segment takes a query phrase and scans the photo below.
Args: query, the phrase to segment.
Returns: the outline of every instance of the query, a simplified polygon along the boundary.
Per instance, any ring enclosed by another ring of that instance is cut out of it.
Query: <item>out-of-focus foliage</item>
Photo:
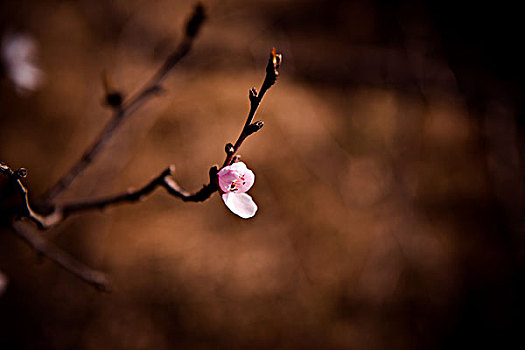
[[[248,109],[247,91],[262,81],[269,48],[277,46],[285,56],[278,84],[267,94],[258,113],[266,126],[243,145],[240,153],[258,178],[251,192],[260,207],[255,218],[245,221],[227,211],[218,195],[203,204],[184,203],[159,191],[142,203],[73,217],[50,233],[57,243],[80,259],[111,274],[116,288],[110,295],[99,294],[47,260],[42,260],[3,226],[0,232],[0,270],[9,277],[9,286],[0,298],[0,348],[69,348],[92,349],[254,348],[373,349],[437,348],[477,344],[501,344],[517,334],[519,295],[516,282],[522,277],[523,197],[523,143],[513,85],[493,77],[489,69],[460,66],[432,8],[417,1],[257,1],[205,1],[208,19],[192,51],[165,82],[166,91],[130,119],[99,158],[61,199],[84,198],[117,192],[143,184],[170,163],[177,165],[176,177],[187,189],[197,189],[207,181],[208,168],[224,159],[224,145],[237,137]],[[29,170],[27,181],[34,197],[42,193],[74,163],[111,115],[103,104],[102,70],[127,94],[137,90],[175,46],[193,2],[184,0],[132,1],[5,1],[0,5],[1,33],[13,30],[31,34],[38,43],[40,63],[47,79],[37,92],[20,97],[6,79],[0,82],[0,160]],[[483,99],[473,97],[471,86],[488,87]]]

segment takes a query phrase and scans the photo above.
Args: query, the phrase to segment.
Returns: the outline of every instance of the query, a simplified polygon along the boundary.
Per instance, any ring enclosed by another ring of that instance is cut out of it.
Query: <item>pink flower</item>
[[[224,203],[231,211],[242,218],[247,219],[253,217],[258,209],[257,206],[250,196],[246,192],[253,186],[255,179],[255,174],[242,162],[238,162],[228,166],[226,166],[218,171],[218,182]]]

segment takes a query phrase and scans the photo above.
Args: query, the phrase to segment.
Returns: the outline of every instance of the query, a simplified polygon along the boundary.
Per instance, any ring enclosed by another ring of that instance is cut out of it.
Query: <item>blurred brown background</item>
[[[101,294],[47,260],[41,259],[5,225],[0,230],[0,269],[10,282],[0,300],[0,349],[174,349],[242,348],[249,349],[434,349],[461,347],[504,347],[519,339],[522,303],[524,211],[523,73],[517,10],[505,2],[492,5],[430,1],[275,1],[205,1],[208,19],[191,53],[176,68],[165,83],[166,92],[151,101],[126,122],[97,160],[60,199],[90,198],[141,186],[170,163],[177,165],[176,178],[190,191],[206,183],[209,166],[222,162],[224,145],[237,137],[248,109],[248,89],[261,83],[268,52],[275,45],[285,56],[278,84],[268,92],[256,118],[266,121],[264,129],[245,143],[240,152],[257,177],[251,193],[260,208],[252,220],[242,220],[228,211],[217,194],[203,204],[184,203],[159,191],[140,204],[122,206],[72,217],[51,232],[55,242],[89,265],[110,273],[115,286],[112,294]],[[118,87],[130,94],[141,86],[182,38],[182,29],[194,1],[159,0],[71,1],[45,0],[41,1],[3,1],[0,6],[0,35],[9,31],[28,33],[36,40],[45,81],[35,93],[18,94],[5,77],[0,83],[0,160],[30,170],[26,182],[35,198],[53,184],[79,157],[111,115],[102,102],[101,72],[106,69]]]

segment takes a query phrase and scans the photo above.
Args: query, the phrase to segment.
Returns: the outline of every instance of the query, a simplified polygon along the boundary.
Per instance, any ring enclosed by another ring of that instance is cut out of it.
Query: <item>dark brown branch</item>
[[[219,169],[215,166],[210,169],[208,183],[195,193],[186,192],[173,178],[174,167],[170,166],[140,189],[98,199],[58,205],[51,205],[54,198],[68,187],[81,172],[89,165],[102,149],[123,120],[143,104],[147,98],[161,90],[160,84],[177,63],[188,53],[204,19],[203,7],[199,4],[187,24],[185,37],[179,46],[139,93],[122,104],[120,93],[109,89],[109,85],[105,79],[106,102],[115,109],[114,117],[105,127],[97,139],[70,171],[51,188],[45,196],[47,207],[53,209],[50,214],[44,215],[34,211],[30,204],[27,190],[21,180],[28,174],[25,168],[14,171],[6,164],[0,162],[0,174],[8,176],[21,196],[22,205],[12,226],[17,234],[36,250],[82,280],[104,291],[109,291],[109,281],[105,274],[89,268],[44,238],[31,226],[20,218],[27,218],[35,223],[42,230],[56,225],[72,214],[85,211],[101,209],[114,205],[139,201],[159,187],[163,187],[168,193],[187,202],[199,202],[207,199],[218,190],[217,175]],[[255,88],[250,90],[250,110],[242,131],[235,144],[226,144],[226,158],[222,167],[232,164],[240,157],[236,153],[246,138],[262,128],[263,121],[252,122],[255,114],[267,90],[276,82],[279,72],[282,56],[272,49],[266,70],[266,75],[259,93]]]
[[[226,144],[226,157],[222,167],[232,164],[235,155],[245,139],[250,135],[256,132],[262,128],[264,124],[262,121],[252,122],[256,112],[266,92],[276,81],[279,74],[279,68],[282,61],[282,55],[275,50],[275,48],[271,51],[266,70],[266,75],[260,90],[258,93],[254,87],[249,91],[250,109],[245,123],[240,135],[234,145],[230,144]]]
[[[202,24],[205,18],[204,7],[200,4],[198,4],[186,25],[184,38],[172,54],[168,57],[160,68],[153,76],[143,89],[122,104],[115,105],[114,115],[107,125],[103,129],[95,141],[84,153],[78,162],[54,185],[44,194],[43,198],[46,203],[51,202],[71,184],[76,178],[80,174],[86,169],[105,146],[119,126],[149,98],[162,90],[161,84],[168,74],[176,65],[190,50]]]
[[[109,206],[125,203],[131,203],[139,201],[159,187],[163,187],[170,194],[187,202],[198,202],[206,200],[218,189],[216,176],[218,171],[217,167],[212,167],[209,174],[210,180],[208,184],[203,186],[200,190],[194,193],[187,192],[173,179],[174,166],[169,167],[143,187],[137,190],[130,190],[124,193],[92,200],[75,202],[52,206],[53,210],[49,215],[43,215],[35,212],[29,203],[28,192],[21,180],[28,172],[23,168],[13,171],[8,165],[1,163],[0,169],[2,174],[8,176],[14,181],[23,200],[23,208],[19,216],[28,218],[37,224],[40,229],[46,229],[56,225],[72,214],[80,212],[105,208]],[[276,81],[279,74],[278,70],[282,59],[281,55],[272,49],[266,70],[266,75],[259,93],[254,89],[250,90],[250,110],[242,131],[235,144],[227,144],[225,148],[226,158],[222,167],[230,164],[238,158],[236,153],[246,138],[260,129],[263,125],[262,121],[251,123],[265,93]],[[175,63],[175,57],[168,66],[160,69],[155,80],[162,79]],[[76,165],[83,168],[90,162],[92,154],[89,150],[85,155],[85,165],[81,162]],[[111,134],[111,129],[117,126],[110,124],[107,128],[107,133]],[[75,177],[78,173],[74,173],[69,175]],[[188,29],[187,33],[194,33]],[[190,29],[191,20],[188,25]],[[194,17],[199,18],[200,14]],[[148,91],[147,87],[144,91]]]
[[[128,191],[124,193],[93,200],[71,203],[56,207],[55,216],[60,221],[72,214],[78,212],[96,209],[103,209],[109,206],[124,203],[132,203],[140,200],[145,196],[152,192],[158,187],[163,187],[172,195],[181,199],[186,202],[198,202],[206,200],[218,189],[216,177],[218,171],[217,167],[212,167],[209,174],[210,178],[209,184],[203,186],[198,192],[192,193],[188,192],[181,187],[173,178],[174,166],[170,166],[141,189]],[[265,93],[276,81],[279,74],[278,70],[282,61],[282,56],[274,48],[271,52],[266,69],[266,75],[259,94],[255,88],[250,90],[250,110],[242,131],[234,146],[228,143],[225,148],[226,156],[223,167],[230,164],[237,158],[236,153],[246,138],[250,135],[258,131],[263,126],[263,122],[259,121],[252,123],[254,116],[260,104]],[[170,67],[159,70],[159,76]],[[51,219],[47,223],[57,224],[58,222],[53,223]]]
[[[131,203],[139,201],[159,187],[163,187],[170,194],[181,199],[186,202],[200,202],[209,198],[213,193],[217,191],[217,187],[214,180],[217,171],[216,166],[210,170],[210,183],[204,186],[198,191],[194,193],[186,192],[172,177],[175,167],[172,165],[166,169],[144,186],[137,190],[130,190],[124,193],[88,201],[81,201],[62,205],[57,207],[57,211],[61,212],[63,218],[78,212],[100,209],[101,210],[109,206],[126,203]]]
[[[12,225],[16,234],[24,240],[34,249],[43,255],[47,257],[78,278],[102,291],[110,291],[110,281],[104,273],[92,269],[80,262],[67,253],[44,238],[31,226],[21,221],[17,220]]]
[[[216,176],[218,171],[217,167],[212,167],[209,174],[210,180],[208,184],[203,186],[198,192],[191,193],[183,189],[173,178],[174,166],[169,167],[143,187],[137,190],[130,190],[124,193],[105,197],[97,199],[51,206],[53,210],[50,214],[46,215],[39,214],[33,210],[29,202],[27,190],[21,181],[26,175],[26,170],[22,168],[15,172],[8,165],[1,163],[1,174],[10,176],[14,181],[22,197],[24,206],[20,216],[28,218],[37,224],[40,229],[46,229],[56,225],[72,214],[80,212],[105,208],[109,206],[125,203],[131,203],[139,201],[159,187],[163,187],[168,193],[187,202],[198,202],[206,200],[218,189]],[[230,164],[238,158],[236,154],[246,137],[258,131],[263,125],[262,121],[252,123],[254,115],[258,108],[266,91],[274,84],[279,74],[278,70],[282,59],[281,55],[272,49],[266,70],[266,75],[259,93],[254,89],[250,90],[250,110],[242,131],[235,144],[227,144],[225,148],[226,156],[223,167]],[[168,71],[169,67],[159,71],[159,76]]]
[[[54,206],[52,212],[46,216],[38,213],[33,210],[29,202],[28,195],[28,191],[21,181],[21,178],[26,176],[27,172],[24,168],[14,171],[6,164],[0,163],[1,173],[10,177],[22,197],[23,206],[18,214],[21,217],[25,217],[36,223],[39,229],[47,229],[56,225],[64,220],[70,215],[75,213],[93,210],[102,210],[109,206],[126,203],[133,203],[141,200],[159,187],[163,188],[170,194],[187,202],[200,202],[209,198],[218,189],[216,182],[217,167],[212,167],[209,172],[210,182],[202,187],[198,192],[191,193],[182,188],[174,179],[173,175],[175,168],[173,165],[164,170],[147,184],[138,190],[129,190],[123,193],[91,200],[68,203]]]

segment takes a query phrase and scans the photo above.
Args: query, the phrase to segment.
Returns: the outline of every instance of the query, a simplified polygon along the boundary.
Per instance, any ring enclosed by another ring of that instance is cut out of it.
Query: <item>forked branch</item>
[[[182,57],[187,53],[202,21],[203,17],[202,8],[197,6],[196,12],[189,22],[187,27],[185,43],[171,56],[147,85],[139,95],[123,106],[114,106],[116,110],[115,117],[91,148],[87,150],[82,158],[70,171],[48,194],[48,204],[52,209],[51,213],[46,215],[41,214],[34,210],[30,203],[28,191],[22,181],[28,172],[22,168],[14,170],[6,164],[0,162],[0,173],[9,177],[16,187],[22,199],[22,207],[13,223],[14,231],[37,251],[54,261],[65,269],[86,282],[102,290],[107,290],[109,285],[107,278],[103,273],[93,270],[79,262],[43,237],[31,226],[27,222],[23,222],[21,218],[26,218],[34,222],[40,230],[55,226],[72,214],[92,210],[103,209],[110,206],[126,203],[133,203],[139,201],[160,187],[164,188],[168,193],[186,202],[198,202],[206,200],[214,193],[218,191],[217,174],[219,169],[216,165],[209,170],[209,183],[205,185],[197,192],[191,193],[183,189],[173,178],[174,166],[168,167],[144,186],[136,190],[129,190],[123,193],[91,200],[81,201],[59,205],[50,204],[53,198],[68,187],[77,175],[85,169],[102,148],[121,121],[143,102],[145,98],[155,91],[165,76]],[[234,163],[238,157],[236,154],[245,139],[262,128],[264,122],[260,121],[253,123],[253,119],[265,93],[277,80],[282,56],[273,48],[266,69],[266,75],[259,93],[255,88],[250,90],[249,98],[250,102],[250,109],[241,133],[234,145],[230,143],[225,146],[226,157],[221,168]]]
[[[104,128],[94,142],[83,154],[76,164],[45,193],[43,197],[44,203],[50,203],[61,193],[70,186],[73,181],[89,166],[111,138],[114,133],[122,123],[150,98],[162,90],[161,84],[168,74],[185,55],[189,52],[205,18],[204,7],[199,3],[187,22],[185,30],[185,36],[181,42],[171,55],[167,57],[163,64],[144,87],[135,95],[122,103],[121,95],[112,91],[106,91],[107,95],[107,100],[114,108],[114,113],[112,118]]]
[[[51,213],[46,215],[38,213],[32,208],[28,196],[28,192],[21,180],[28,174],[25,169],[12,170],[7,164],[2,163],[1,168],[2,174],[10,176],[14,181],[22,197],[24,206],[20,216],[25,217],[36,223],[40,229],[47,229],[56,225],[72,214],[85,211],[103,209],[117,204],[137,202],[141,200],[159,187],[163,188],[170,194],[187,202],[199,202],[207,199],[218,190],[216,176],[219,169],[215,166],[209,170],[209,183],[205,185],[197,192],[191,193],[182,188],[173,177],[175,167],[171,165],[139,190],[129,190],[123,193],[90,200],[84,200],[58,205],[53,205]],[[241,133],[234,146],[230,143],[225,146],[226,158],[222,167],[231,164],[235,159],[236,154],[245,139],[262,128],[264,122],[260,121],[251,123],[265,93],[275,82],[279,73],[278,70],[283,56],[272,49],[266,69],[266,75],[259,94],[255,88],[250,90],[250,110]]]

